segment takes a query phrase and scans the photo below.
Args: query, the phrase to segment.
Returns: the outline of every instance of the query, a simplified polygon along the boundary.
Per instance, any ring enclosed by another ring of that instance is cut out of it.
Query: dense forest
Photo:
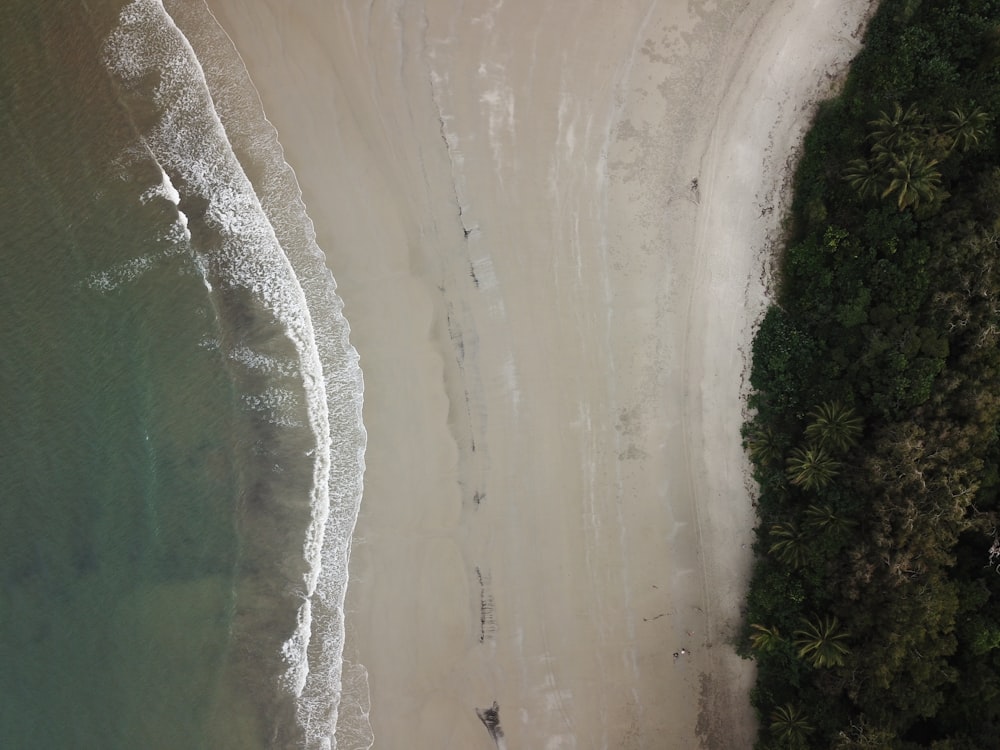
[[[745,440],[759,488],[754,568],[739,648],[759,666],[752,698],[761,722],[757,748],[862,748],[959,750],[1000,747],[1000,168],[1000,0],[882,0],[839,98],[822,104],[805,143],[777,273],[775,298],[755,337]]]

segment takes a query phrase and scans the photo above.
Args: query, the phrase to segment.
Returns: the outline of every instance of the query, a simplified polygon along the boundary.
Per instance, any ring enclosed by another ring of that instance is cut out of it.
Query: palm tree
[[[755,650],[763,653],[775,650],[778,646],[784,640],[776,626],[769,627],[754,623],[749,626],[753,632],[750,635],[751,647]]]
[[[793,523],[778,523],[772,525],[769,530],[771,537],[777,540],[770,545],[769,552],[774,555],[780,560],[796,568],[802,567],[805,563],[809,547],[809,537]]]
[[[950,138],[951,144],[948,150],[949,155],[956,147],[964,151],[978,144],[981,137],[985,134],[987,125],[990,119],[990,115],[978,106],[967,112],[959,107],[948,112],[948,121],[941,131]]]
[[[804,747],[807,736],[813,731],[813,727],[809,724],[800,708],[792,704],[785,704],[775,708],[770,715],[770,729],[776,738],[793,747]]]
[[[848,634],[840,629],[839,622],[836,617],[828,615],[821,618],[803,621],[803,627],[793,633],[793,643],[798,650],[798,656],[808,660],[813,667],[819,668],[842,665],[845,657],[849,652],[849,647],[843,642],[848,638]]]
[[[751,431],[747,441],[751,458],[760,465],[766,466],[781,460],[782,450],[778,436],[770,426],[756,427]]]
[[[912,104],[904,111],[899,103],[895,103],[891,114],[881,111],[879,117],[867,123],[872,127],[869,137],[875,145],[889,151],[910,150],[920,142],[926,134],[927,130],[922,113],[917,110],[916,105]]]
[[[856,525],[854,520],[838,515],[828,504],[810,504],[804,514],[806,519],[803,525],[807,530],[819,532],[827,532],[837,530],[847,530]]]
[[[790,456],[786,462],[786,473],[791,483],[802,488],[812,490],[820,489],[828,484],[838,472],[841,466],[840,462],[833,458],[825,448],[811,445],[804,448],[800,447],[793,449]]]
[[[813,420],[805,429],[806,436],[820,447],[843,452],[856,444],[862,432],[863,420],[853,409],[837,401],[830,401],[814,408],[809,415]]]
[[[885,198],[897,192],[897,203],[900,210],[910,206],[917,207],[921,201],[931,201],[939,193],[941,185],[941,174],[936,168],[938,161],[934,159],[928,159],[916,150],[910,150],[900,155],[894,156],[892,165],[888,169],[889,182],[880,197]]]
[[[862,200],[876,197],[881,193],[883,180],[881,171],[867,159],[853,159],[843,173],[843,177],[856,192]]]

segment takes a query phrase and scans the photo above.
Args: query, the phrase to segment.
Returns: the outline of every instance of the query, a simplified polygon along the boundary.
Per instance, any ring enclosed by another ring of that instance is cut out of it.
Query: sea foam
[[[294,630],[282,649],[288,667],[282,681],[298,698],[297,716],[309,748],[332,748],[340,698],[344,633],[343,610],[350,544],[361,496],[365,434],[361,419],[362,378],[332,276],[326,267],[294,182],[279,178],[255,189],[239,160],[250,157],[274,172],[291,174],[272,135],[265,144],[248,132],[235,132],[241,121],[226,102],[225,87],[212,87],[191,45],[162,4],[154,0],[134,0],[121,11],[120,24],[104,44],[106,65],[125,91],[156,83],[151,95],[162,116],[142,138],[141,147],[163,167],[164,179],[150,194],[183,206],[186,191],[205,201],[203,221],[223,240],[210,256],[197,259],[231,285],[249,292],[284,325],[287,336],[295,345],[308,422],[314,439],[309,524],[301,547],[306,566]],[[248,408],[270,410],[273,424],[288,426],[295,395],[267,388],[247,398]],[[266,354],[241,346],[228,353],[228,359],[257,371],[276,368],[287,375],[287,367]],[[192,3],[167,4],[174,17]],[[246,142],[238,159],[232,145],[240,139]],[[219,64],[208,66],[218,74]]]

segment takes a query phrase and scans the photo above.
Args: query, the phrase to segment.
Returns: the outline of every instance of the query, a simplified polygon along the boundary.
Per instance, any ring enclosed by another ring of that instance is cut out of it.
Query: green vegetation
[[[751,414],[744,436],[759,487],[756,556],[741,649],[758,663],[758,681],[752,696],[761,721],[757,748],[864,748],[956,750],[996,747],[1000,733],[1000,234],[1000,0],[883,0],[840,97],[821,106],[800,161],[776,301],[762,321],[753,346]]]

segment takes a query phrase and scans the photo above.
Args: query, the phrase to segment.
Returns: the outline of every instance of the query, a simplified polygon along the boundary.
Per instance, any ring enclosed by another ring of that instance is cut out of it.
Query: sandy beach
[[[754,667],[732,651],[751,559],[752,489],[739,436],[751,336],[767,300],[769,256],[780,230],[795,153],[817,101],[829,95],[856,51],[871,0],[419,0],[384,3],[320,0],[208,0],[245,60],[298,181],[340,292],[364,373],[367,446],[364,500],[353,546],[347,607],[348,657],[368,669],[375,748],[425,750],[448,748],[750,748],[756,728],[748,697]],[[492,738],[480,715],[496,703],[502,735]]]

